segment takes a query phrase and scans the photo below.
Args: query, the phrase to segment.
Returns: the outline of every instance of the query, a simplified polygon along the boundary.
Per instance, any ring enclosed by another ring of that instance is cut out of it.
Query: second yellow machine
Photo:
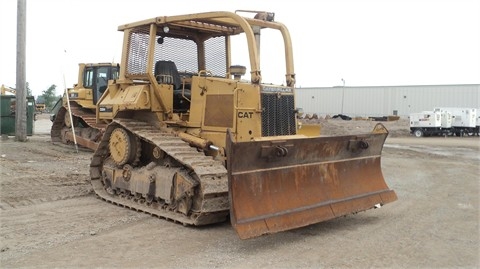
[[[153,18],[120,26],[119,30],[124,32],[120,77],[110,84],[97,104],[97,119],[110,121],[91,162],[90,175],[95,192],[106,201],[187,225],[203,225],[225,221],[228,217],[240,238],[245,239],[295,228],[378,207],[397,199],[395,192],[389,189],[383,178],[380,161],[383,145],[389,132],[379,123],[372,133],[329,137],[307,137],[299,132],[297,118],[299,111],[295,103],[295,77],[292,47],[289,31],[282,23],[274,22],[274,13],[260,12],[253,16],[241,15],[237,12],[208,12],[204,13]],[[262,76],[266,74],[275,84],[263,82]],[[266,58],[260,61],[260,49]]]
[[[107,87],[109,80],[117,79],[119,75],[119,65],[114,63],[80,63],[78,71],[78,79],[73,88],[69,88],[62,98],[60,98],[52,110],[53,113],[51,117],[52,123],[51,134],[52,142],[58,142],[66,144],[71,144],[75,142],[81,146],[88,149],[95,150],[103,134],[107,121],[96,121],[96,105],[98,101]]]

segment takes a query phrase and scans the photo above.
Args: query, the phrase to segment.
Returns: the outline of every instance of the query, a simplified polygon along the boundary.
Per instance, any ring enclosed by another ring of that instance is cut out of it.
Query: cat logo
[[[239,111],[237,114],[237,117],[240,118],[250,118],[250,120],[253,116],[253,112],[243,112]]]

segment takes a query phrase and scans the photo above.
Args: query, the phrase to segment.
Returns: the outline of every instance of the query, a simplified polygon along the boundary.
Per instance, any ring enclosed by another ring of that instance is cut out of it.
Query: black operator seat
[[[170,61],[167,61],[161,60],[156,62],[154,72],[158,83],[163,84],[169,84],[174,86],[174,90],[180,89],[181,87],[181,79],[176,66],[174,62]]]
[[[191,96],[191,92],[190,89],[183,89],[182,84],[181,78],[174,62],[170,61],[161,60],[156,62],[154,72],[157,82],[161,84],[166,84],[173,85],[173,97],[174,101],[173,108],[174,112],[187,112],[189,108],[189,104],[188,100],[183,97],[182,94],[190,100]]]

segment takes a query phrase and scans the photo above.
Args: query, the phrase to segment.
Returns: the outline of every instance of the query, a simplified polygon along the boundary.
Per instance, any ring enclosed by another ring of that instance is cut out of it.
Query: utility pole
[[[344,108],[344,103],[345,87],[345,81],[342,77],[341,80],[343,83],[342,90],[342,94],[341,109],[341,113],[343,116]]]
[[[26,114],[26,63],[26,15],[26,0],[17,0],[17,43],[16,66],[16,99],[15,122],[15,140],[18,141],[23,142],[27,141]]]

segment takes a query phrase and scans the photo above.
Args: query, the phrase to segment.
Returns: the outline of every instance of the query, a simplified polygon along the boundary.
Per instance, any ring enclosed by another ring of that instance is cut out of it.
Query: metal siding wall
[[[480,84],[471,84],[469,85],[430,85],[408,86],[360,87],[330,87],[308,88],[300,88],[296,89],[297,99],[297,107],[302,107],[305,113],[311,114],[316,113],[321,116],[340,114],[342,109],[342,92],[344,89],[344,95],[343,114],[351,116],[381,116],[392,115],[395,109],[399,116],[406,117],[411,113],[431,110],[435,107],[441,106],[446,107],[463,107],[480,108]]]
[[[323,115],[331,113],[330,111],[340,111],[342,94],[337,88],[301,88],[297,89],[296,88],[297,106],[302,108],[306,114],[311,114],[316,113],[319,115]]]
[[[358,116],[362,117],[371,116],[380,116],[385,115],[386,106],[388,105],[386,98],[388,95],[384,88],[371,88],[349,87],[345,87],[345,97],[344,114],[354,117]]]
[[[480,85],[433,85],[431,86],[412,86],[396,87],[398,92],[397,97],[394,101],[399,108],[399,115],[403,116],[407,116],[411,113],[425,111],[431,111],[435,107],[439,106],[450,107],[471,107],[475,108],[480,107],[480,103],[479,99],[480,93]]]

